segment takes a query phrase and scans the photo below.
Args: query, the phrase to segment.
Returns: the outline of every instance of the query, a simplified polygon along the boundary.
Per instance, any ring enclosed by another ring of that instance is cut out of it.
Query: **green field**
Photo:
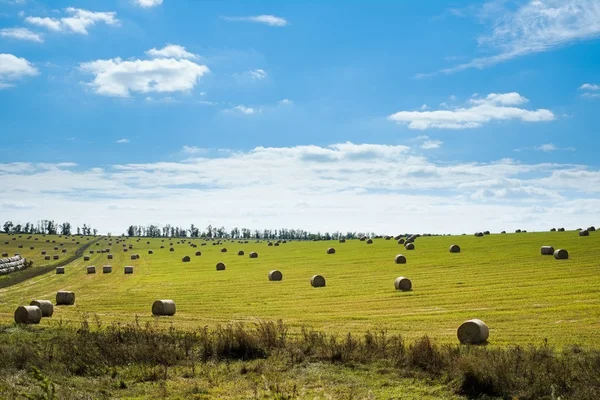
[[[478,238],[471,235],[461,236],[421,237],[415,241],[416,249],[409,252],[393,240],[375,239],[371,245],[355,240],[340,243],[336,241],[294,242],[269,247],[266,242],[243,244],[227,241],[218,246],[197,238],[178,244],[176,239],[128,239],[124,242],[134,248],[125,253],[112,237],[114,260],[107,260],[107,254],[92,254],[89,262],[80,258],[67,266],[65,276],[48,273],[0,290],[0,323],[11,324],[15,307],[37,299],[53,300],[57,290],[74,290],[77,298],[75,307],[57,306],[53,318],[42,319],[41,326],[52,326],[69,321],[80,321],[83,314],[97,315],[104,324],[114,321],[131,322],[137,317],[142,321],[152,321],[151,306],[155,299],[173,299],[177,305],[176,316],[159,318],[159,325],[187,328],[237,321],[282,320],[294,329],[303,326],[335,333],[362,333],[382,328],[410,339],[428,335],[440,343],[455,343],[457,326],[466,319],[480,318],[490,326],[490,345],[541,344],[546,337],[552,345],[580,344],[595,348],[600,347],[600,234],[592,231],[589,237],[579,237],[576,231],[539,233],[493,234]],[[34,260],[37,269],[45,263],[39,252],[46,248],[52,256],[52,239],[72,252],[89,238],[79,239],[35,236],[31,238],[0,235],[0,252],[19,253]],[[569,260],[556,260],[551,256],[539,255],[542,244],[567,249],[570,255]],[[395,292],[393,282],[398,275],[410,278],[414,287],[411,292]],[[322,274],[328,282],[325,288],[311,288],[309,281],[313,274]],[[268,282],[267,273],[275,268],[283,272],[283,282]],[[408,261],[403,265],[394,264],[394,255],[404,253]],[[99,246],[92,244],[90,251],[108,247],[108,238],[100,238]],[[460,244],[462,253],[449,254],[448,246]],[[101,274],[103,264],[113,265],[113,274]],[[122,274],[125,264],[136,267],[133,275]],[[215,264],[221,260],[227,265],[226,271],[216,271]],[[85,274],[88,264],[98,267],[95,275]],[[259,253],[258,260],[247,257],[252,250]],[[336,254],[326,255],[327,247],[335,247]],[[140,254],[139,260],[129,260],[132,253]],[[192,262],[184,263],[180,260],[188,254]],[[245,251],[245,256],[237,256],[238,249]],[[175,252],[168,251],[172,241]]]

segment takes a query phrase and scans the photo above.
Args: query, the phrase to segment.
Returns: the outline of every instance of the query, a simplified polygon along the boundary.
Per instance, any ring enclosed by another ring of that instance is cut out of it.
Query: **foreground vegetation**
[[[15,399],[25,395],[61,399],[90,398],[272,398],[283,399],[306,398],[394,398],[411,399],[496,398],[541,399],[600,399],[600,352],[571,347],[558,352],[548,345],[523,347],[493,348],[451,345],[438,346],[426,336],[407,344],[401,336],[380,332],[369,332],[360,337],[351,334],[340,336],[304,329],[297,335],[291,335],[283,323],[261,322],[245,326],[238,324],[206,328],[181,330],[173,327],[165,331],[157,324],[112,324],[104,328],[97,317],[59,328],[19,327],[4,326],[0,336],[0,392],[4,398]]]

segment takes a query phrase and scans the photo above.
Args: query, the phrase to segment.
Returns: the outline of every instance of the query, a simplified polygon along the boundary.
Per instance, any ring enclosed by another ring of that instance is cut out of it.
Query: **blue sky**
[[[487,229],[545,229],[558,224],[573,228],[600,223],[600,181],[597,126],[600,101],[600,3],[596,0],[501,1],[336,2],[120,0],[75,1],[0,0],[0,127],[3,149],[0,161],[0,219],[30,221],[45,218],[91,224],[103,231],[121,232],[127,224],[213,224],[259,228],[294,227],[317,230],[468,232]]]

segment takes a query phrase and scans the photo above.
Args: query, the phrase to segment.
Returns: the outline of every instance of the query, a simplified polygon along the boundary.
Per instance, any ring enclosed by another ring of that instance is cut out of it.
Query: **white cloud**
[[[11,54],[2,53],[0,56],[0,89],[11,87],[15,84],[11,83],[27,76],[35,76],[39,74],[39,72],[27,59],[17,57]]]
[[[550,152],[555,151],[558,149],[554,144],[550,143],[546,144],[544,144],[536,148],[539,150],[545,152]]]
[[[287,25],[288,21],[284,18],[278,17],[271,15],[258,15],[260,16],[238,17],[223,17],[223,19],[227,21],[238,22],[251,22],[265,24],[271,26],[282,27]]]
[[[26,28],[5,28],[0,30],[0,36],[19,40],[23,40],[36,42],[41,43],[44,41],[41,35]]]
[[[600,98],[600,93],[599,93],[586,92],[581,95],[582,97],[591,99]]]
[[[600,98],[600,85],[596,84],[586,83],[584,84],[580,85],[579,90],[584,91],[581,96],[585,98],[591,99]]]
[[[126,138],[123,138],[118,140],[115,142],[121,144],[128,143],[130,142],[130,140]]]
[[[575,148],[571,147],[559,147],[552,143],[546,143],[548,144],[543,144],[538,146],[530,147],[526,147],[515,149],[516,152],[520,152],[526,150],[530,150],[546,152],[563,151],[575,151]]]
[[[430,108],[427,104],[423,104],[420,108],[422,110],[428,110]]]
[[[248,73],[251,77],[252,79],[259,80],[265,79],[267,76],[267,72],[262,69],[255,69],[257,70],[249,71]]]
[[[157,6],[162,4],[163,0],[133,0],[133,3],[143,8],[149,8]]]
[[[443,143],[442,141],[438,140],[426,140],[421,146],[421,148],[427,150],[431,149],[435,149],[440,148]]]
[[[284,105],[292,105],[294,102],[292,100],[288,99],[284,99],[280,101],[279,100],[279,104]]]
[[[223,111],[228,112],[229,112],[241,114],[246,115],[252,115],[256,113],[260,113],[261,111],[260,109],[250,108],[252,107],[247,107],[243,105],[238,105],[226,110]]]
[[[524,104],[528,100],[517,93],[509,93],[499,94],[493,93],[484,98],[469,99],[470,106],[465,108],[458,108],[447,110],[423,111],[401,111],[387,117],[391,120],[408,124],[409,129],[415,129],[422,130],[434,128],[447,129],[458,129],[477,128],[493,121],[510,120],[517,120],[531,122],[549,121],[555,118],[553,113],[546,109],[529,110],[515,106]]]
[[[156,92],[160,93],[175,92],[186,92],[192,90],[199,79],[210,71],[207,66],[198,64],[186,59],[178,60],[171,58],[158,58],[150,60],[138,60],[124,61],[120,58],[105,60],[98,60],[80,64],[81,70],[94,75],[94,79],[87,84],[98,94],[111,96],[128,97],[132,92],[147,93]]]
[[[194,154],[192,155],[204,154],[208,152],[209,150],[205,148],[196,147],[194,146],[190,146],[184,145],[182,149],[183,152],[187,154]]]
[[[100,23],[104,23],[108,25],[115,26],[119,24],[119,21],[116,17],[116,12],[96,12],[70,7],[65,9],[67,17],[58,18],[40,17],[26,17],[25,21],[33,25],[40,26],[52,31],[82,34],[88,35],[88,28]]]
[[[514,58],[540,52],[549,51],[559,47],[580,41],[593,39],[600,36],[600,3],[596,0],[529,0],[513,11],[503,7],[506,2],[490,1],[485,4],[480,14],[482,18],[491,20],[493,30],[488,34],[477,39],[480,45],[493,49],[497,53],[491,56],[476,58],[466,63],[442,70],[443,73],[453,73],[472,68],[482,69]]]
[[[586,84],[582,84],[579,88],[580,90],[599,91],[600,91],[600,85],[596,84],[584,83]]]
[[[572,228],[600,218],[600,171],[581,165],[557,164],[523,164],[510,159],[484,163],[470,162],[437,162],[413,152],[409,147],[377,144],[358,144],[347,142],[327,146],[259,147],[246,151],[215,152],[208,158],[204,151],[192,146],[183,149],[184,157],[194,156],[183,161],[117,165],[84,169],[68,164],[46,164],[20,163],[0,164],[0,177],[6,190],[0,191],[0,209],[11,207],[11,219],[22,222],[46,218],[70,221],[75,224],[86,222],[104,232],[122,233],[129,224],[167,223],[189,226],[190,222],[254,228],[296,227],[318,231],[355,230],[395,233],[399,226],[389,217],[401,206],[404,211],[401,230],[417,232],[473,232],[484,228],[497,231],[520,228],[548,230],[548,220]],[[14,207],[15,199],[34,199],[37,207]],[[87,213],[91,204],[98,213]],[[240,198],[244,199],[244,207],[239,207]]]
[[[167,44],[163,49],[157,50],[156,48],[152,48],[145,53],[154,58],[164,58],[187,59],[197,59],[198,56],[185,50],[185,47],[179,45]]]

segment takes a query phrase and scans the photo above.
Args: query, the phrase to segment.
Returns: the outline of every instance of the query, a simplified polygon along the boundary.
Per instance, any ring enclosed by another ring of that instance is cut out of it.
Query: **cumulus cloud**
[[[144,93],[158,92],[159,93],[186,92],[193,89],[201,77],[210,72],[208,67],[186,59],[164,58],[156,58],[149,60],[142,60],[138,59],[125,61],[120,58],[105,60],[98,60],[80,64],[80,70],[94,75],[94,79],[87,84],[98,94],[110,96],[127,97],[133,92]],[[167,48],[155,51],[160,52]]]
[[[259,16],[237,17],[223,17],[221,18],[227,21],[238,22],[250,22],[263,24],[271,26],[279,27],[283,27],[288,25],[288,21],[283,18],[271,15],[257,15]]]
[[[566,151],[575,151],[575,148],[571,147],[559,147],[552,143],[546,143],[548,144],[543,144],[538,146],[530,147],[525,147],[516,149],[514,150],[518,152],[526,150],[531,150],[545,152]]]
[[[436,149],[441,147],[443,143],[442,141],[438,140],[426,140],[420,147],[425,150]]]
[[[292,105],[294,102],[292,100],[288,99],[284,99],[280,101],[279,100],[279,104],[284,105]]]
[[[143,8],[149,8],[158,6],[162,4],[163,0],[133,0],[133,3]]]
[[[552,121],[556,116],[549,110],[545,109],[529,110],[517,107],[529,101],[517,93],[508,93],[500,94],[492,93],[484,98],[473,98],[469,100],[469,106],[460,108],[430,111],[400,111],[389,116],[388,119],[401,123],[408,124],[409,129],[425,130],[434,128],[445,129],[459,129],[478,128],[487,123],[504,120],[518,120],[528,122]]]
[[[226,110],[223,111],[227,112],[240,114],[247,115],[251,115],[262,112],[260,111],[262,110],[249,107],[247,107],[243,105],[238,105]]]
[[[248,73],[251,77],[252,79],[259,80],[265,79],[267,76],[267,72],[262,69],[255,69],[257,70],[249,71]]]
[[[129,143],[130,141],[130,140],[126,138],[124,138],[117,140],[116,143],[120,144]]]
[[[205,148],[196,147],[194,146],[190,146],[184,145],[182,149],[183,152],[187,154],[197,155],[200,154],[204,154],[208,152],[209,150]]]
[[[0,56],[0,89],[13,86],[15,81],[25,77],[38,75],[39,71],[27,59],[18,57],[12,54],[1,53]]]
[[[167,44],[164,48],[159,50],[155,48],[152,48],[145,53],[154,58],[164,58],[187,59],[197,59],[198,56],[185,50],[185,47],[179,45]]]
[[[579,87],[579,91],[583,91],[582,96],[583,97],[592,99],[593,98],[600,98],[600,85],[596,84],[587,83],[583,84]]]
[[[42,36],[38,33],[32,31],[26,28],[5,28],[0,30],[0,36],[13,39],[20,40],[31,41],[41,43],[44,41]]]
[[[96,12],[70,7],[65,9],[66,16],[61,18],[39,17],[29,16],[25,18],[25,21],[30,24],[45,28],[52,31],[74,33],[87,35],[89,28],[99,23],[103,23],[107,25],[114,26],[118,25],[119,21],[116,17],[116,12]]]

